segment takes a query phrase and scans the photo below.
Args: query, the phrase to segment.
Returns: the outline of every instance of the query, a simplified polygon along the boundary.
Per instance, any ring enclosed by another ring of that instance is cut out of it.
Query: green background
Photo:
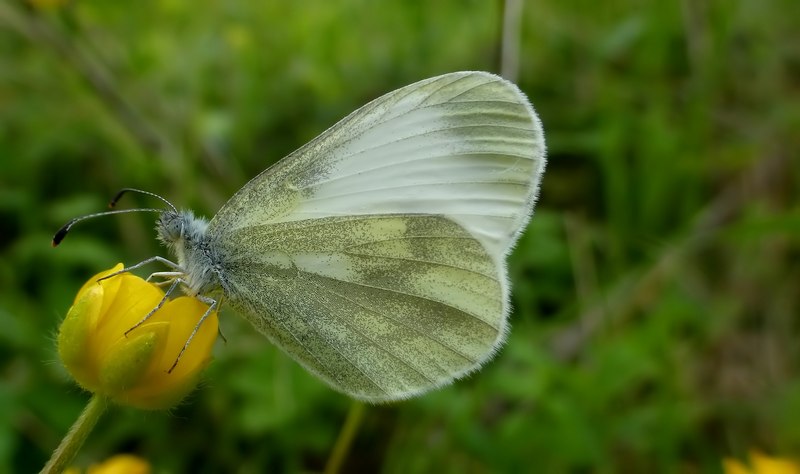
[[[366,407],[343,467],[343,472],[718,472],[722,457],[743,456],[751,448],[785,456],[800,455],[800,162],[800,1],[731,1],[538,0],[524,3],[520,25],[517,84],[528,94],[544,123],[550,156],[536,213],[510,260],[514,307],[507,346],[482,371],[449,387],[407,402]],[[151,0],[124,2],[77,0],[47,8],[16,0],[0,0],[0,472],[38,471],[89,398],[68,379],[56,356],[53,337],[79,286],[94,273],[122,260],[130,264],[164,252],[154,239],[152,214],[118,216],[83,223],[55,250],[49,246],[53,232],[71,217],[101,211],[119,187],[133,186],[155,192],[209,217],[247,180],[367,101],[407,83],[454,70],[501,70],[502,1],[227,1]],[[220,318],[228,343],[219,342],[203,383],[182,405],[166,413],[115,408],[102,419],[75,462],[82,467],[124,451],[143,456],[160,472],[306,472],[323,470],[352,404],[298,367],[231,312]],[[122,206],[159,204],[132,195]]]

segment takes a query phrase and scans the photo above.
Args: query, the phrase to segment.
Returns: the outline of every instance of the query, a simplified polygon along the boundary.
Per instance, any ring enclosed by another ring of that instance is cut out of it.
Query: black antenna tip
[[[64,238],[68,232],[73,222],[71,221],[59,229],[54,236],[51,243],[52,247],[57,247]]]
[[[110,208],[114,208],[119,200],[125,193],[129,191],[129,189],[125,188],[117,192],[117,193],[112,199],[109,203],[108,206]]]

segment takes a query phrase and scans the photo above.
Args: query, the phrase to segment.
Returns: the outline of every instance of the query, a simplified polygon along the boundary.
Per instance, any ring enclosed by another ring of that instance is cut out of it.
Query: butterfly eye
[[[176,212],[164,211],[159,218],[157,227],[159,235],[164,241],[171,242],[178,240],[183,236],[184,230],[184,222]]]

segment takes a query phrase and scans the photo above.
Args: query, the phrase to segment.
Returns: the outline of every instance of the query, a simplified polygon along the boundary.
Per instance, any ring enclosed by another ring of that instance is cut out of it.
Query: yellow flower
[[[86,470],[86,474],[150,474],[152,470],[149,464],[144,460],[136,456],[128,454],[117,454],[99,464],[93,464]],[[74,467],[70,467],[63,471],[63,474],[81,474],[81,469]]]
[[[142,459],[132,455],[116,455],[97,465],[91,465],[87,471],[87,474],[149,474],[151,471],[150,465]]]
[[[78,384],[90,391],[106,397],[118,403],[144,409],[166,409],[176,404],[195,387],[201,372],[210,362],[210,354],[218,333],[217,312],[212,313],[203,323],[172,371],[168,372],[201,317],[209,307],[195,298],[183,296],[168,301],[144,323],[125,335],[133,327],[162,300],[164,293],[159,287],[129,273],[122,274],[97,282],[98,279],[122,269],[123,265],[119,264],[110,270],[95,275],[81,288],[59,330],[58,347],[61,360]]]
[[[725,474],[800,474],[800,464],[793,460],[785,458],[771,457],[757,451],[752,451],[749,456],[751,462],[747,465],[735,459],[727,458],[723,460],[723,469]]]

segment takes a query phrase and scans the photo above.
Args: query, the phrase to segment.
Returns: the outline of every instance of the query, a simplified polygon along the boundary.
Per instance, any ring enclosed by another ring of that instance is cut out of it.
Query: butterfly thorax
[[[202,217],[197,217],[190,211],[182,211],[178,213],[170,211],[163,211],[157,221],[156,228],[159,240],[165,245],[176,258],[186,284],[184,288],[187,294],[194,296],[200,294],[205,295],[218,291],[221,287],[219,276],[219,264],[207,233],[208,221]]]

